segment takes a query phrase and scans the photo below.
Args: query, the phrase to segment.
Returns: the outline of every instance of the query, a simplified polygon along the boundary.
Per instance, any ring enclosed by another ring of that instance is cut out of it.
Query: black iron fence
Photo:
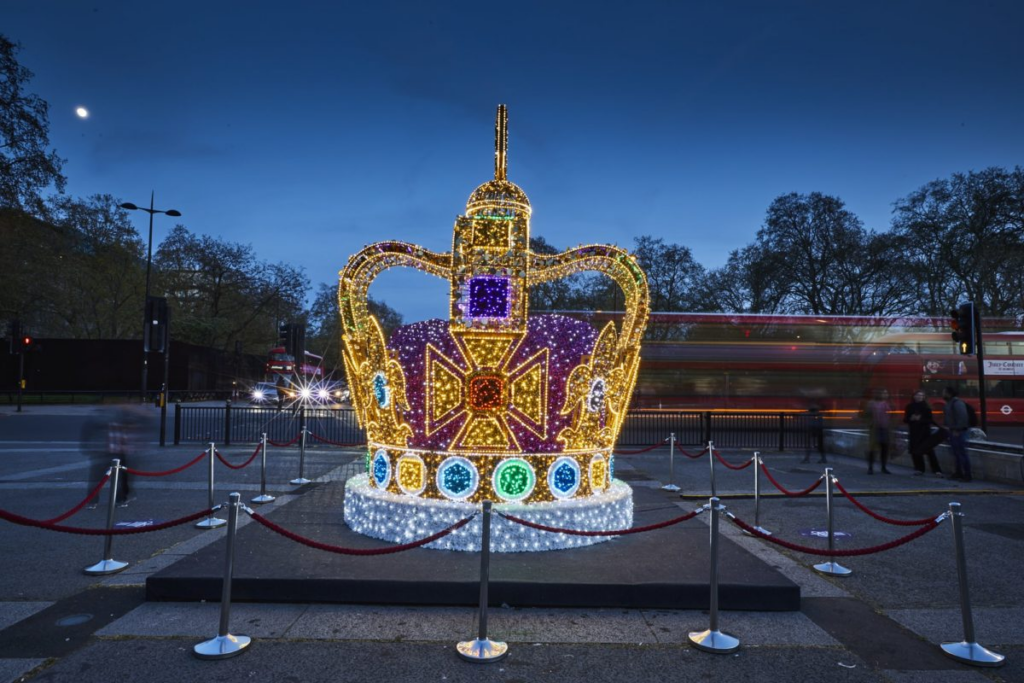
[[[353,409],[341,409],[299,407],[279,410],[273,407],[233,406],[189,406],[175,404],[174,443],[215,441],[227,445],[234,443],[257,443],[264,432],[270,441],[289,442],[297,436],[304,424],[309,433],[308,446],[321,441],[348,444],[365,443],[365,435],[359,427]]]
[[[787,413],[739,412],[719,413],[708,411],[637,411],[628,412],[617,445],[627,446],[650,445],[674,432],[678,445],[702,446],[712,440],[717,448],[775,449],[779,450],[796,449],[822,450],[823,446],[823,421],[821,416],[808,413]]]
[[[627,414],[617,446],[647,446],[667,438],[673,432],[680,446],[702,446],[710,440],[719,448],[779,449],[821,449],[823,427],[822,418],[811,414],[738,412],[730,413],[637,410]],[[359,428],[353,409],[293,408],[279,410],[273,407],[229,406],[202,407],[177,404],[175,408],[175,424],[174,443],[212,440],[221,443],[256,443],[265,431],[271,441],[290,442],[305,424],[312,438],[306,443],[327,442],[351,444],[363,442],[366,434]]]

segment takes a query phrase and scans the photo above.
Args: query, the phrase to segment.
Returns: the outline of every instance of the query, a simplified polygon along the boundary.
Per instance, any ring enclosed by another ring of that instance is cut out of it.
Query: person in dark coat
[[[914,393],[912,401],[905,408],[903,423],[908,424],[908,450],[912,456],[916,476],[925,474],[924,455],[928,455],[928,463],[933,474],[940,476],[944,476],[939,466],[935,452],[933,447],[926,444],[932,434],[934,429],[938,429],[934,421],[932,410],[926,399],[924,391],[919,390]]]

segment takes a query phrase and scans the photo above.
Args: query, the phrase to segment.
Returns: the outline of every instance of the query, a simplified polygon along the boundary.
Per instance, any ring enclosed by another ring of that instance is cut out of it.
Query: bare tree
[[[897,202],[894,209],[893,230],[903,241],[909,265],[916,284],[916,307],[925,314],[943,314],[962,300],[971,300],[980,304],[987,315],[1003,316],[1024,314],[1024,169],[1016,167],[1011,171],[999,168],[989,168],[979,172],[957,173],[950,178],[932,181]]]

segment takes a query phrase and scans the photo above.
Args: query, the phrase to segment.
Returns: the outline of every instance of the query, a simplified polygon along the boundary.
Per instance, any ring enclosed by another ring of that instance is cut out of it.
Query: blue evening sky
[[[715,268],[753,238],[772,199],[783,193],[819,191],[840,196],[870,229],[887,230],[894,201],[933,179],[992,166],[1011,167],[1024,162],[1024,2],[1006,1],[770,2],[409,2],[5,0],[0,8],[0,32],[24,45],[18,59],[36,74],[29,89],[50,102],[51,143],[67,161],[68,191],[78,196],[104,192],[143,205],[155,189],[158,208],[177,208],[190,230],[252,244],[260,258],[302,265],[314,284],[333,281],[349,255],[371,241],[401,239],[448,251],[453,222],[473,188],[492,177],[494,106],[507,102],[510,113],[510,178],[526,190],[534,207],[532,230],[560,248],[589,241],[631,245],[634,235],[653,234],[690,247],[699,263]],[[405,314],[407,320],[447,316],[442,282],[388,273],[370,290]],[[155,241],[167,234],[172,219],[156,217]],[[77,105],[91,110],[88,120],[75,117]],[[136,225],[144,232],[146,214],[136,213]]]

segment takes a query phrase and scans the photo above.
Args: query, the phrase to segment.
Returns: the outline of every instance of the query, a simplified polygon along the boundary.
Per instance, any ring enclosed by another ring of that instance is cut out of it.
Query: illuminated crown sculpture
[[[372,244],[350,258],[340,275],[339,295],[344,360],[357,416],[367,435],[367,473],[348,480],[345,498],[345,522],[361,534],[398,542],[426,536],[466,517],[485,499],[517,516],[550,526],[587,530],[625,528],[632,524],[632,490],[613,476],[613,450],[635,384],[641,341],[650,308],[646,277],[633,256],[615,246],[585,245],[554,255],[533,254],[529,249],[530,203],[524,191],[507,179],[507,111],[501,104],[497,114],[495,177],[472,192],[464,214],[456,219],[451,253],[436,253],[416,245],[391,241]],[[367,309],[367,289],[383,270],[397,266],[412,267],[450,281],[450,319],[417,322],[398,329],[386,340],[379,322]],[[584,271],[598,271],[610,277],[624,292],[625,314],[619,331],[611,321],[600,332],[586,322],[558,315],[527,316],[529,287]],[[540,550],[585,545],[607,538],[554,534],[515,525],[496,516],[492,549],[499,551]],[[479,547],[479,519],[428,547],[472,550]]]

